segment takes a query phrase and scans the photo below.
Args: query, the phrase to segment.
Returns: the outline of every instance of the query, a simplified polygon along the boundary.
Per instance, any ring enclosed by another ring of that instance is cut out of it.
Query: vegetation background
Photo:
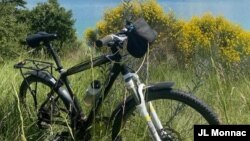
[[[140,4],[136,2],[131,3],[130,15],[135,19],[142,16],[158,33],[157,41],[150,47],[150,62],[149,79],[151,82],[166,81],[173,81],[177,83],[174,87],[188,91],[192,91],[201,99],[211,106],[218,115],[223,124],[250,124],[249,114],[250,110],[250,79],[249,75],[250,63],[250,32],[245,30],[229,21],[223,17],[214,16],[208,13],[200,17],[194,17],[188,21],[176,18],[173,12],[166,13],[155,0],[146,0]],[[0,0],[0,92],[0,140],[18,140],[22,139],[22,126],[18,110],[17,96],[19,87],[22,79],[18,71],[13,69],[14,64],[26,58],[37,58],[40,60],[47,60],[51,61],[50,56],[41,48],[32,53],[26,53],[30,49],[25,44],[25,37],[29,34],[39,31],[53,32],[58,34],[59,39],[53,43],[60,54],[65,68],[69,67],[88,58],[92,55],[100,54],[106,50],[101,51],[90,48],[95,40],[111,33],[117,32],[124,26],[124,10],[123,5],[110,9],[105,12],[102,20],[97,23],[95,27],[87,29],[84,34],[84,39],[78,41],[73,27],[74,23],[71,12],[60,6],[57,0],[48,0],[48,2],[38,4],[35,8],[28,10],[25,6],[26,2],[23,0]],[[79,97],[83,97],[86,87],[90,83],[88,75],[90,72],[84,72],[71,78],[74,89]],[[37,133],[27,132],[29,127],[24,127],[25,136],[31,137],[38,136]],[[116,88],[111,92],[121,96],[122,91]],[[115,105],[120,99],[115,99],[111,104]],[[111,112],[106,108],[104,107],[104,114]],[[53,130],[48,132],[51,134],[57,132]],[[133,59],[140,63],[141,59]],[[123,86],[118,85],[120,89]]]

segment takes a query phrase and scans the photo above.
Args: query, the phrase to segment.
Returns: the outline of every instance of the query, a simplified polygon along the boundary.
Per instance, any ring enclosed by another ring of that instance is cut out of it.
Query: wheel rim
[[[44,106],[47,111],[45,116],[44,114],[43,117],[47,117],[48,121],[49,122],[43,122],[45,121],[40,122],[38,116],[39,116],[43,115],[39,112],[41,106],[47,98],[49,94],[53,94],[56,96],[51,88],[47,85],[39,81],[32,81],[27,80],[27,84],[29,84],[29,86],[26,85],[21,93],[20,98],[22,110],[22,113],[24,121],[24,128],[26,133],[28,133],[27,139],[32,140],[53,140],[54,136],[59,132],[63,131],[67,128],[62,128],[62,126],[53,124],[54,122],[56,112],[60,112],[59,109],[56,109],[57,106],[52,106],[54,104],[53,102],[49,102]],[[65,118],[66,119],[64,119],[60,117],[60,119],[64,121],[64,120],[68,122],[68,120],[65,113],[63,113]],[[62,102],[60,100],[57,104],[61,106]],[[38,100],[36,105],[35,103],[36,103],[34,99]],[[41,129],[50,129],[48,130],[39,130]],[[53,111],[52,112],[52,107],[53,107]]]
[[[46,99],[48,94],[51,93],[51,88],[48,86],[40,82],[28,82],[29,86],[26,86],[21,96],[21,101],[23,105],[23,114],[28,118],[26,119],[33,120],[37,120],[37,116],[38,114],[39,108]]]

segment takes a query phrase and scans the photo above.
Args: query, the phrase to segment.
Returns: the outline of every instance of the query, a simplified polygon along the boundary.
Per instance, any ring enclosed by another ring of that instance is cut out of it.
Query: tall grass
[[[177,67],[168,63],[163,63],[160,65],[155,65],[153,67],[149,67],[149,82],[171,81],[175,82],[175,88],[192,92],[197,83],[196,82],[202,81],[202,85],[199,85],[194,94],[210,106],[218,115],[223,124],[246,124],[250,123],[249,113],[250,111],[250,78],[247,74],[241,73],[242,74],[226,73],[215,63],[209,68],[202,70],[207,71],[205,75],[197,76],[194,68],[185,69]],[[34,128],[35,123],[29,123],[31,124],[22,126],[22,115],[25,124],[27,124],[27,116],[19,112],[18,107],[18,102],[15,90],[19,91],[19,87],[22,80],[18,70],[13,70],[13,64],[19,60],[6,62],[4,64],[0,64],[0,90],[1,94],[0,99],[0,141],[21,140],[24,134],[29,140],[45,140],[50,138],[49,135],[51,134],[55,135],[60,129],[60,127],[53,127],[47,130],[39,132],[39,129],[34,129],[32,133],[29,128]],[[93,79],[105,80],[100,72],[100,68],[97,69],[91,70],[71,76],[70,80],[74,91],[78,97],[84,111],[89,111],[89,107],[84,106],[83,98],[87,88]],[[122,78],[120,76],[110,93],[110,96],[105,101],[101,109],[100,113],[95,116],[99,117],[109,117],[117,104],[125,99],[125,97],[129,95],[122,82]],[[97,122],[102,119],[97,119],[92,127],[93,140],[110,140],[110,130],[105,128],[106,122]],[[72,56],[63,59],[63,63],[66,68],[81,61],[87,57],[79,57]],[[25,131],[21,131],[23,127]],[[149,63],[153,66],[152,62]]]

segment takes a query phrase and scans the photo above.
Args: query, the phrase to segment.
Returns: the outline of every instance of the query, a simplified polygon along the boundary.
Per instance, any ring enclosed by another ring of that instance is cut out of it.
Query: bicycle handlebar
[[[97,47],[101,47],[106,45],[110,42],[114,40],[114,38],[115,38],[113,34],[109,35],[108,35],[104,37],[103,38],[96,41],[96,45]]]
[[[111,34],[104,37],[96,41],[96,45],[97,47],[101,47],[109,44],[109,43],[117,41],[117,42],[122,43],[127,39],[127,35],[126,37],[125,33],[120,33],[116,34]]]

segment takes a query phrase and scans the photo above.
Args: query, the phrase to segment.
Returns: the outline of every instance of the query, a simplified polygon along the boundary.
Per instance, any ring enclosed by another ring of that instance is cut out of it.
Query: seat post
[[[48,50],[51,54],[57,66],[57,69],[60,73],[61,69],[63,69],[63,67],[60,60],[58,55],[54,49],[53,49],[52,45],[48,42],[44,44],[46,45],[44,46],[46,46]]]

